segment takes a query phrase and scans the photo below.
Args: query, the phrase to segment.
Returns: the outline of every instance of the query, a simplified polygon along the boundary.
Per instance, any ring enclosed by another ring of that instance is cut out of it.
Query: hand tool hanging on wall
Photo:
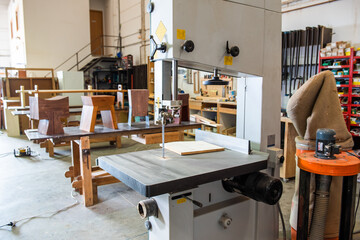
[[[304,59],[303,76],[303,85],[307,80],[307,69],[308,57],[309,53],[308,55],[309,45],[309,29],[307,26],[305,34],[305,46]]]
[[[295,83],[296,85],[295,90],[296,90],[300,87],[300,83],[302,79],[303,78],[299,76],[299,68],[301,44],[302,32],[303,32],[302,30],[298,30],[297,32],[297,36],[296,53],[296,59],[295,76]]]
[[[310,44],[311,48],[310,57],[310,67],[308,77],[309,79],[312,75],[313,69],[313,58],[314,50],[314,46],[315,40],[314,42],[315,31],[314,33],[315,28],[311,27],[313,28],[310,28],[311,41]]]
[[[287,61],[288,50],[287,52],[288,44],[288,37],[289,33],[288,32],[284,32],[284,52],[285,50],[284,57],[284,69],[283,80],[284,82],[285,96],[288,96],[287,86],[288,70],[287,64],[288,60]]]
[[[285,32],[282,32],[282,54],[281,58],[282,56],[281,62],[282,60],[282,70],[281,85],[281,89],[283,89],[284,81],[285,69],[286,63],[284,62],[285,58],[285,39],[284,41],[285,36]]]
[[[291,85],[291,97],[293,92],[296,87],[297,73],[297,66],[298,68],[297,59],[298,54],[297,50],[298,40],[298,35],[299,35],[298,31],[294,31],[294,37],[293,54],[293,61],[295,62],[293,66],[293,71],[292,69],[293,75],[291,81],[294,83],[292,84]]]
[[[319,72],[319,65],[318,58],[319,60],[319,55],[321,40],[322,27],[319,25],[318,24],[317,31],[317,38],[316,55],[316,61],[315,70],[315,74]]]
[[[291,31],[290,34],[290,68],[289,73],[290,71],[289,86],[289,95],[291,98],[292,94],[292,88],[293,72],[294,54],[295,53],[294,50],[295,50],[294,45],[295,35],[295,31]]]

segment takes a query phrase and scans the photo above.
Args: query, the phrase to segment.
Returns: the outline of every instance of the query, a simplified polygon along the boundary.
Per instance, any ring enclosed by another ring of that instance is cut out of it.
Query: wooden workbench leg
[[[179,131],[179,141],[184,141],[184,131]]]
[[[121,136],[117,136],[116,139],[116,146],[117,148],[121,148]]]
[[[71,145],[72,161],[73,173],[73,177],[71,178],[71,182],[80,175],[81,175],[80,164],[80,152],[79,143],[75,141],[71,141]]]
[[[86,207],[94,205],[93,189],[92,176],[91,171],[91,167],[90,146],[90,142],[89,137],[83,137],[81,138],[80,139],[80,164],[82,180],[82,189],[84,198],[84,202]]]
[[[48,142],[47,141],[48,147],[47,148],[49,155],[49,157],[53,157],[54,155],[54,145],[51,140],[47,140]]]

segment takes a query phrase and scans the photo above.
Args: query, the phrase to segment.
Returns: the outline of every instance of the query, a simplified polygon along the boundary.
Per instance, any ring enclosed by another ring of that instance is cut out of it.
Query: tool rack
[[[350,131],[357,127],[360,129],[360,82],[354,82],[354,79],[360,78],[360,68],[355,68],[355,64],[360,62],[360,56],[355,56],[355,52],[353,48],[352,48],[349,56],[339,56],[323,57],[319,57],[319,71],[330,70],[334,71],[338,70],[348,72],[346,75],[342,75],[334,74],[337,84],[339,98],[343,112],[344,118],[348,129],[353,136],[360,137],[360,130],[358,135]],[[324,62],[329,60],[334,61],[344,61],[347,63],[342,65],[330,66],[323,66]],[[358,121],[356,124],[350,119],[355,117]],[[359,108],[359,111],[356,110]]]

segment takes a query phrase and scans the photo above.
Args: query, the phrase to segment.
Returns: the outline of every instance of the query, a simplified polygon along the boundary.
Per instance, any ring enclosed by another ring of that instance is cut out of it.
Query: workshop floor
[[[12,230],[8,227],[0,228],[0,239],[70,239],[85,240],[98,239],[137,240],[144,240],[148,238],[144,225],[137,212],[136,205],[143,197],[120,183],[99,187],[99,204],[85,209],[81,196],[70,197],[72,189],[68,178],[64,178],[64,173],[71,164],[70,147],[56,148],[56,156],[52,159],[36,144],[29,142],[25,137],[13,138],[7,137],[6,132],[0,133],[0,226],[10,222],[42,214],[40,218],[22,221]],[[117,149],[105,143],[92,145],[91,155],[93,161],[99,156],[157,148],[159,144],[145,145],[123,137],[122,149]],[[280,203],[285,220],[289,239],[289,226],[288,222],[292,197],[294,189],[294,180],[284,183],[284,193]],[[12,153],[13,149],[28,146],[34,151],[34,157],[24,158],[15,158]],[[73,206],[54,215],[53,213],[68,206]],[[76,199],[81,204],[74,205]],[[360,220],[359,215],[356,219]]]

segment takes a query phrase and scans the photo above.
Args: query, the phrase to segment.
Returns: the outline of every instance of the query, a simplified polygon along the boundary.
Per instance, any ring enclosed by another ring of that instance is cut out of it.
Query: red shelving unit
[[[348,88],[348,93],[343,94],[339,94],[340,102],[342,98],[347,97],[348,99],[347,104],[341,104],[342,107],[346,108],[346,111],[343,111],[344,119],[349,131],[354,127],[360,128],[360,124],[351,124],[350,117],[356,117],[360,118],[360,114],[352,114],[352,108],[360,108],[360,104],[353,104],[353,101],[356,100],[360,102],[360,85],[353,84],[353,79],[354,75],[360,74],[360,70],[354,70],[354,66],[356,62],[360,62],[360,56],[356,56],[353,47],[351,50],[350,56],[343,56],[323,57],[319,57],[319,71],[339,69],[349,69],[349,75],[335,75],[335,79],[338,80],[338,78],[348,80],[348,84],[337,84],[337,88]],[[322,66],[324,60],[345,60],[348,62],[344,65],[330,66]],[[359,89],[359,93],[353,95],[353,89]],[[358,137],[358,135],[351,134],[354,136]]]

